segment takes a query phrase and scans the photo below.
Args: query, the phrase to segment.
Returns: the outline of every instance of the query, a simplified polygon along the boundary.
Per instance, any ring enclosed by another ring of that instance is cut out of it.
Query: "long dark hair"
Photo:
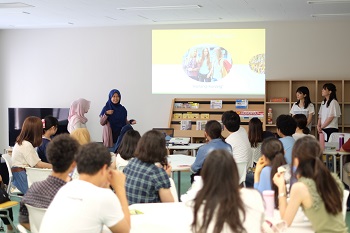
[[[273,176],[277,173],[278,167],[287,164],[287,163],[284,157],[284,149],[283,145],[279,139],[270,137],[264,140],[261,147],[261,152],[266,158],[270,160],[271,170],[270,178],[272,186],[272,188],[275,192],[275,206],[278,206],[278,187],[274,184],[273,180]]]
[[[52,127],[56,127],[57,129],[58,125],[58,121],[57,118],[54,117],[50,115],[48,117],[47,115],[44,119],[43,133],[44,133]]]
[[[208,48],[204,48],[202,51],[202,54],[200,62],[200,65],[201,67],[205,59],[206,58],[207,58],[207,65],[210,71],[211,67],[210,54],[210,52]],[[207,56],[205,58],[204,54],[204,51],[207,50],[208,52]]]
[[[302,86],[300,87],[295,91],[300,94],[304,94],[305,95],[304,100],[304,109],[308,109],[307,108],[311,102],[309,91],[309,90],[306,86]],[[300,106],[299,105],[300,101],[299,99],[296,103],[296,105]]]
[[[336,93],[336,86],[332,83],[327,83],[323,85],[323,89],[326,90],[331,91],[331,93],[329,97],[329,98],[328,102],[327,99],[325,98],[324,97],[323,104],[326,104],[327,109],[328,108],[330,104],[333,99],[337,100]],[[326,100],[327,101],[327,105],[326,102]]]
[[[139,132],[135,130],[131,129],[125,133],[125,134],[118,149],[117,153],[119,153],[122,158],[126,160],[129,160],[134,157],[134,154],[137,144],[141,137]]]
[[[318,141],[314,138],[309,136],[305,136],[302,140],[297,140],[293,146],[292,155],[293,158],[292,165],[296,157],[298,160],[298,165],[295,174],[299,176],[312,179],[315,182],[317,191],[324,203],[326,209],[329,214],[335,215],[342,211],[342,199],[343,193],[342,188],[338,186],[336,181],[332,176],[330,172],[322,161],[322,156],[323,152],[320,146]]]
[[[263,141],[263,128],[261,120],[255,117],[249,121],[248,136],[249,141],[252,148],[253,146],[255,149],[258,145],[258,143]]]
[[[225,224],[227,224],[233,231],[238,233],[245,232],[240,215],[245,219],[245,213],[244,204],[240,196],[239,177],[237,166],[231,154],[224,150],[214,150],[209,154],[205,160],[201,174],[203,181],[203,188],[198,192],[194,202],[194,218],[192,224],[192,228],[193,232],[207,232],[210,223],[214,220],[214,228],[213,233],[221,233]],[[201,208],[203,208],[203,215],[199,214]]]

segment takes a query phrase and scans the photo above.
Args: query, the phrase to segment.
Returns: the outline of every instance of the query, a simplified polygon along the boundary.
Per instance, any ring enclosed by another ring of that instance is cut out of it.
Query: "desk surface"
[[[182,201],[178,203],[162,203],[140,204],[136,204],[129,206],[129,210],[138,210],[144,213],[143,214],[135,215],[131,215],[131,233],[161,233],[165,232],[170,233],[191,233],[190,227],[193,217],[192,209],[184,204]],[[299,223],[294,223],[288,228],[286,232],[310,233],[313,232],[311,226],[310,222],[303,222]]]

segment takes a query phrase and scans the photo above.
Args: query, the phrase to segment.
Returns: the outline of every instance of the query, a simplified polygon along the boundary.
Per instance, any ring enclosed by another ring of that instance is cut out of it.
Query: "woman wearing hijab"
[[[120,104],[121,99],[121,95],[119,91],[115,89],[110,91],[108,100],[102,110],[100,114],[100,122],[103,127],[104,125],[103,132],[103,142],[106,147],[112,147],[117,140],[120,134],[121,128],[128,124],[136,124],[136,121],[132,119],[133,120],[127,121],[127,111],[124,106]]]
[[[78,128],[86,128],[86,122],[89,120],[84,116],[86,112],[87,113],[90,108],[90,101],[89,101],[85,99],[81,98],[79,99],[74,101],[71,105],[69,112],[67,129],[69,133]]]

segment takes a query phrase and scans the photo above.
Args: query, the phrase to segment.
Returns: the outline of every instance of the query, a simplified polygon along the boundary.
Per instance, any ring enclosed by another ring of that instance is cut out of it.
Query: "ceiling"
[[[14,3],[11,0],[0,0],[0,29],[17,28],[64,28],[113,26],[140,25],[177,24],[200,23],[237,22],[287,21],[343,20],[350,20],[350,0],[346,0],[346,3],[333,0],[327,0],[332,3],[312,4],[308,3],[308,0],[23,0],[15,3],[20,3],[30,5],[30,7],[12,7],[12,5],[5,4],[5,8],[2,3]],[[195,8],[187,9],[165,8],[157,9],[153,8],[145,9],[134,9],[124,10],[119,8],[135,7],[174,6],[184,6],[186,5],[198,6]],[[314,16],[319,14],[326,14],[319,17]]]

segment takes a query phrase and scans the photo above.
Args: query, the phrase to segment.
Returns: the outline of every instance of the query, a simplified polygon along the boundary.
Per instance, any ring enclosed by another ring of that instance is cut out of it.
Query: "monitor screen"
[[[27,117],[32,116],[36,116],[42,119],[49,115],[53,116],[53,117],[57,118],[59,123],[58,128],[56,135],[63,133],[68,133],[67,128],[68,122],[69,108],[8,108],[9,136],[9,146],[14,146],[16,139],[20,133],[24,121]]]

